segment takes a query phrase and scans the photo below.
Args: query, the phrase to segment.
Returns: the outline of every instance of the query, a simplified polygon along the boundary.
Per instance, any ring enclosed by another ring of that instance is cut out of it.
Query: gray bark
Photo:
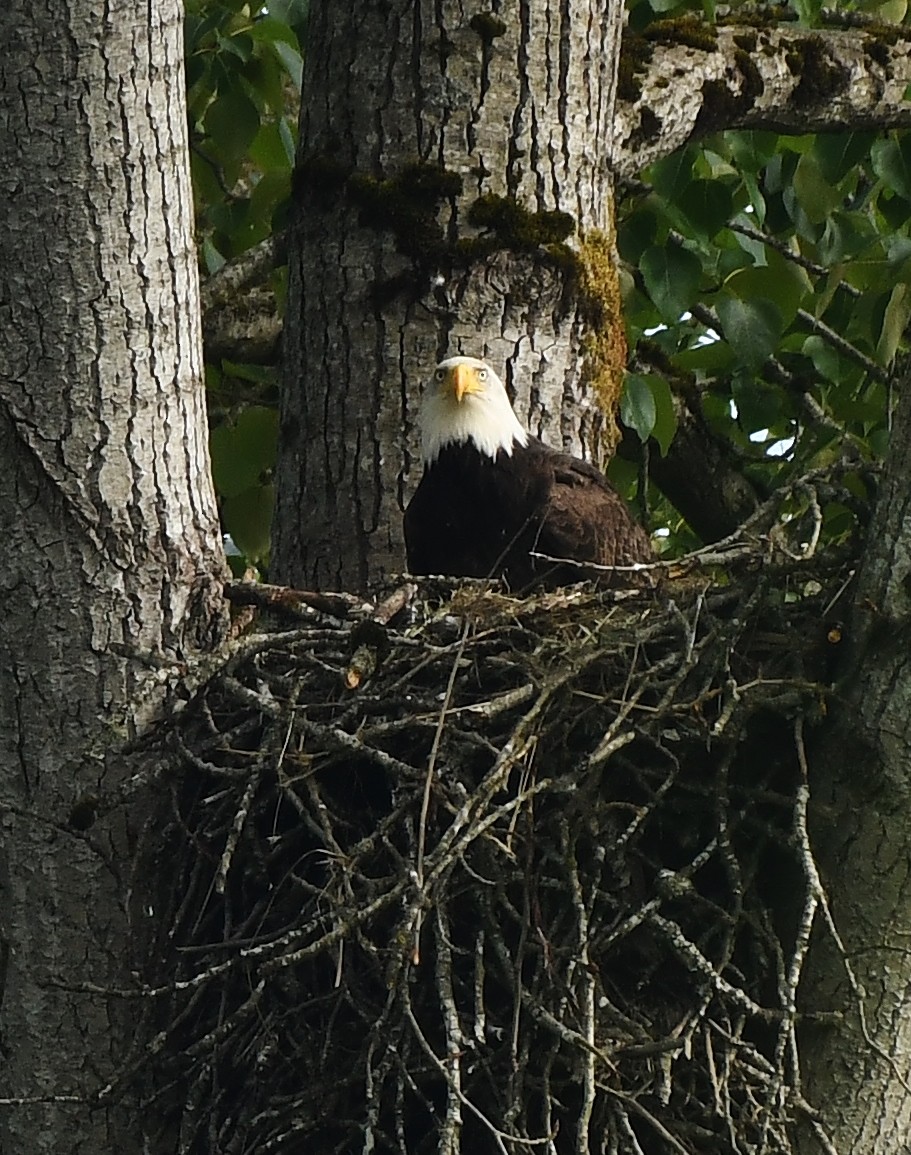
[[[201,287],[204,350],[207,363],[218,363],[223,359],[273,365],[279,360],[282,323],[280,309],[271,281],[273,270],[285,261],[276,251],[282,238],[270,237],[241,254],[205,280]]]
[[[127,1152],[141,1148],[141,1124],[92,1099],[114,1075],[129,1040],[129,1017],[117,1001],[79,992],[81,987],[128,986],[132,925],[126,905],[128,816],[120,809],[90,827],[93,797],[115,791],[124,776],[123,759],[106,754],[153,719],[170,669],[211,643],[220,630],[222,554],[208,466],[196,272],[187,163],[181,25],[179,0],[115,0],[111,3],[12,0],[0,13],[0,198],[6,209],[0,237],[0,580],[4,610],[0,618],[0,925],[5,976],[2,998],[3,1072],[0,1135],[4,1152]]]
[[[911,827],[908,816],[911,805],[911,581],[911,374],[905,371],[888,464],[857,585],[846,670],[832,707],[833,731],[810,759],[816,822],[814,834],[835,921],[844,942],[843,952],[828,935],[820,934],[802,1001],[806,1010],[838,1013],[839,1024],[805,1029],[804,1067],[808,1099],[818,1108],[839,1155],[891,1155],[908,1149],[911,1120]],[[820,1151],[815,1136],[806,1135],[800,1151]]]
[[[911,126],[911,107],[903,96],[911,80],[911,46],[908,29],[902,26],[814,30],[790,26],[762,28],[740,25],[715,28],[694,20],[661,22],[625,47],[624,84],[618,102],[612,158],[617,171],[633,178],[648,164],[684,145],[689,139],[730,127],[792,133],[872,130]]]
[[[549,443],[591,455],[604,432],[604,359],[591,356],[592,321],[578,301],[578,282],[587,240],[611,229],[611,184],[603,146],[611,129],[621,5],[592,0],[570,6],[554,0],[510,0],[480,22],[460,5],[407,0],[322,0],[311,7],[301,126],[299,208],[291,239],[289,304],[285,332],[285,379],[272,571],[276,578],[295,585],[352,588],[405,565],[400,514],[421,473],[415,415],[420,383],[441,357],[459,351],[488,358],[515,394],[519,418]],[[561,210],[572,217],[569,241],[582,261],[547,252],[547,245],[499,243],[488,254],[460,252],[457,245],[485,231],[468,223],[471,209],[488,193],[512,198],[540,224],[542,212]],[[382,206],[382,180],[397,180],[416,161],[461,181],[411,220],[408,181]],[[617,299],[602,320],[620,330]],[[624,356],[614,349],[615,388]]]

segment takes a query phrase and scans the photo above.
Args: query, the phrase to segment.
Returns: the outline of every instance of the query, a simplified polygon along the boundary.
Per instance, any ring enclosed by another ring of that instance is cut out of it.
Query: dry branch
[[[717,553],[739,576],[689,566],[689,577],[624,597],[583,587],[517,600],[475,582],[454,588],[435,578],[371,604],[303,597],[293,631],[263,621],[179,713],[158,754],[171,760],[138,851],[137,933],[143,945],[136,1054],[124,1078],[141,1079],[152,1108],[178,1132],[180,1152],[534,1152],[789,1152],[791,1120],[808,1113],[798,1063],[799,982],[811,930],[827,910],[806,833],[805,733],[828,707],[830,658],[826,612],[846,584],[847,560],[804,556],[758,525]],[[367,622],[375,660],[353,688],[349,674]],[[289,599],[270,593],[265,601],[286,610]]]

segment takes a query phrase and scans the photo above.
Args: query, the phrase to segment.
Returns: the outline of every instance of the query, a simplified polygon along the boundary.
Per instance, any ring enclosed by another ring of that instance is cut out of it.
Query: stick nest
[[[790,1152],[792,1121],[812,1114],[801,1096],[797,1059],[796,987],[820,895],[807,837],[804,730],[825,713],[846,568],[835,561],[788,559],[763,539],[741,547],[734,564],[625,596],[581,587],[518,601],[477,584],[404,587],[382,605],[327,595],[300,595],[293,627],[263,617],[158,737],[168,765],[140,849],[140,905],[148,917],[141,1075],[150,1113],[166,1117],[180,1152],[408,1152],[573,1152]]]

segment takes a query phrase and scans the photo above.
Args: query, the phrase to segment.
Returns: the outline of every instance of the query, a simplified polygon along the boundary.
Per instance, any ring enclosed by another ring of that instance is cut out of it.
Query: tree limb
[[[281,312],[271,281],[273,271],[284,259],[281,253],[283,236],[267,238],[232,260],[202,282],[201,289],[204,346],[207,362],[217,362],[223,359],[270,364],[278,360],[282,323]]]
[[[625,37],[616,120],[614,167],[622,175],[631,175],[694,138],[726,128],[746,128],[792,133],[881,129],[911,126],[911,104],[904,97],[911,78],[910,30],[897,26],[841,29],[757,28],[742,25],[715,27],[696,21],[662,21],[647,27],[643,35]]]

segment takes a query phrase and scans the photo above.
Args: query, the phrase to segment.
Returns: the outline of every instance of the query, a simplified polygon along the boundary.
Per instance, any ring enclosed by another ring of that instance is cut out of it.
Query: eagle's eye
[[[445,379],[446,375],[446,371],[444,369],[438,368],[434,374],[436,381],[441,382]]]
[[[477,376],[479,381],[486,381],[488,373],[486,368],[480,368],[477,372]]]

